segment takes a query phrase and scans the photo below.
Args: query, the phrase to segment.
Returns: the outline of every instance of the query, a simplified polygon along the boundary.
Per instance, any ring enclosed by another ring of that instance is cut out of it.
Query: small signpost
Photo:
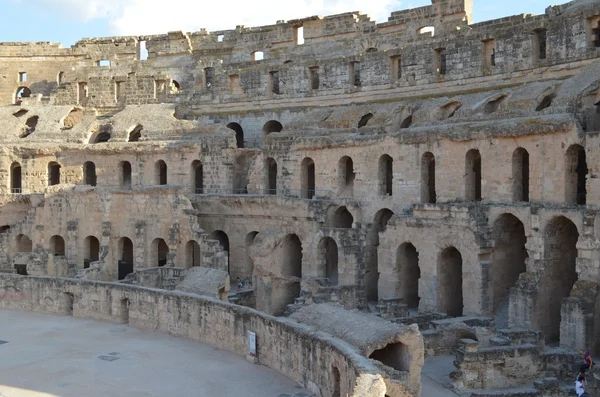
[[[246,357],[247,360],[253,363],[257,364],[258,362],[256,346],[256,336],[255,332],[247,331],[247,339],[248,353]]]

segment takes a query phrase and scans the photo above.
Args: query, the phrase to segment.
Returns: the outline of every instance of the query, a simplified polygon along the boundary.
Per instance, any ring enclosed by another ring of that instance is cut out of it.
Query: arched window
[[[263,127],[263,141],[269,134],[277,132],[281,132],[283,129],[283,127],[281,123],[275,120],[269,120]]]
[[[195,266],[200,266],[201,264],[200,250],[200,246],[197,241],[191,240],[186,245],[186,257],[185,266],[187,269],[191,268]]]
[[[244,148],[244,132],[240,124],[233,122],[232,122],[227,125],[228,128],[233,130],[234,131],[235,131],[236,140],[236,144],[237,148]]]
[[[50,249],[51,253],[55,256],[64,256],[65,254],[65,243],[64,239],[60,236],[56,235],[51,237],[50,242]]]
[[[468,201],[481,201],[482,199],[481,183],[482,177],[482,164],[480,152],[475,149],[471,149],[466,153],[465,170],[465,199]]]
[[[124,237],[119,240],[118,272],[118,279],[123,280],[128,274],[133,273],[134,269],[134,254],[133,243],[128,237]]]
[[[315,187],[315,165],[312,159],[307,157],[302,160],[301,167],[301,197],[311,199],[316,194]]]
[[[89,268],[91,263],[99,260],[100,244],[98,239],[94,236],[87,236],[84,241],[84,269]]]
[[[421,201],[424,203],[436,203],[437,197],[436,198],[435,175],[435,157],[431,152],[427,152],[423,154],[421,161]]]
[[[227,271],[231,276],[229,259],[230,257],[230,247],[229,238],[227,234],[223,231],[221,230],[215,230],[217,231],[213,231],[210,235],[210,239],[213,240],[217,240],[225,253],[226,253],[228,262],[228,267]]]
[[[29,98],[31,95],[31,90],[27,87],[19,87],[16,92],[15,95],[15,104],[19,104],[22,102],[22,98]]]
[[[418,256],[418,252],[412,243],[403,243],[398,249],[396,255],[396,262],[399,286],[399,296],[402,297],[409,308],[418,308],[420,299],[419,296],[419,286],[420,270]]]
[[[94,162],[89,161],[83,164],[83,175],[84,183],[85,185],[96,186],[97,182],[96,169]]]
[[[193,191],[196,194],[204,194],[203,181],[203,164],[198,160],[194,160],[191,165],[191,171]]]
[[[525,202],[529,202],[529,153],[523,148],[518,148],[513,152],[512,163],[513,189],[513,201],[517,202],[521,201]]]
[[[333,206],[328,209],[328,221],[327,223],[329,227],[338,228],[352,228],[353,223],[354,219],[352,215],[348,210],[346,206],[342,206],[337,208]]]
[[[120,176],[120,183],[122,187],[127,189],[131,188],[132,184],[132,167],[130,162],[126,161],[122,161],[120,164],[121,175]]]
[[[164,239],[159,239],[154,240],[152,244],[152,248],[153,260],[154,265],[158,267],[162,267],[166,265],[168,258],[169,248]]]
[[[22,175],[21,166],[18,162],[14,162],[11,166],[11,193],[15,194],[19,194],[22,193]]]
[[[31,240],[28,236],[23,234],[19,234],[16,238],[15,241],[16,245],[16,249],[18,253],[31,253],[33,245]]]
[[[338,285],[339,272],[338,269],[338,247],[335,241],[330,237],[325,237],[320,241],[318,246],[319,258],[319,265],[324,275],[329,281],[331,285]]]
[[[571,145],[566,152],[565,169],[566,173],[565,178],[565,194],[566,202],[574,204],[585,205],[587,192],[586,185],[586,180],[588,172],[585,149],[579,145]]]
[[[56,162],[50,162],[48,165],[48,186],[52,186],[60,184],[60,174],[61,166]]]
[[[345,156],[340,159],[338,166],[338,178],[340,182],[340,186],[343,188],[348,187],[352,187],[354,183],[355,178],[355,174],[352,160],[349,156]]]
[[[385,154],[380,157],[379,162],[378,181],[379,179],[379,191],[380,195],[387,196],[391,196],[393,187],[393,159],[389,155]]]
[[[158,160],[155,164],[155,171],[154,176],[156,186],[157,185],[167,185],[167,164],[162,160]]]
[[[273,195],[277,195],[277,172],[278,174],[277,166],[277,162],[272,158],[268,158],[266,162],[265,166],[267,170],[267,178],[266,182],[267,190],[266,194]]]

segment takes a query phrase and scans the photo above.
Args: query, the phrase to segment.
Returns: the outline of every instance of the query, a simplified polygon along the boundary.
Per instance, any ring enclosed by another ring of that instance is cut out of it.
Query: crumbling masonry
[[[140,270],[158,267],[191,268],[197,266],[219,270],[211,282],[219,288],[213,295],[227,300],[228,283],[239,278],[251,295],[230,297],[271,315],[289,314],[317,303],[334,303],[405,324],[420,323],[427,355],[459,349],[454,386],[469,388],[499,387],[485,380],[501,374],[508,384],[569,372],[541,362],[545,345],[589,350],[600,355],[600,150],[600,2],[581,0],[547,8],[544,16],[521,15],[472,24],[472,0],[433,0],[430,6],[392,13],[387,22],[376,23],[358,12],[293,20],[272,25],[215,32],[171,32],[165,35],[84,39],[67,49],[52,43],[0,43],[0,118],[2,125],[0,160],[0,270],[24,275],[74,277],[97,281],[140,280]],[[487,374],[466,365],[474,353],[480,369],[485,351],[528,344],[539,372],[510,374],[495,363]],[[488,343],[466,329],[448,339],[435,331],[451,318],[479,318],[494,335]],[[322,396],[338,395],[335,387]]]

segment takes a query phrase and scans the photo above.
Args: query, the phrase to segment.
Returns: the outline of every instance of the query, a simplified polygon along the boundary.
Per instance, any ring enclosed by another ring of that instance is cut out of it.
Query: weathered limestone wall
[[[0,308],[8,310],[20,310],[72,316],[80,318],[127,323],[134,327],[159,331],[209,344],[243,356],[248,352],[247,331],[255,332],[257,336],[257,355],[259,363],[284,374],[308,389],[325,397],[333,397],[336,388],[346,395],[357,397],[383,397],[386,393],[385,384],[376,367],[349,345],[309,326],[285,319],[277,319],[254,310],[221,302],[215,299],[182,293],[116,284],[59,279],[2,275],[0,279]]]

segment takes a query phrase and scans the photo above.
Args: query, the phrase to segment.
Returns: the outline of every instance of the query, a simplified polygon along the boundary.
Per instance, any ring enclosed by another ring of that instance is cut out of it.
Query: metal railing
[[[23,193],[23,189],[21,188],[11,188],[11,193],[14,194],[21,194]]]

